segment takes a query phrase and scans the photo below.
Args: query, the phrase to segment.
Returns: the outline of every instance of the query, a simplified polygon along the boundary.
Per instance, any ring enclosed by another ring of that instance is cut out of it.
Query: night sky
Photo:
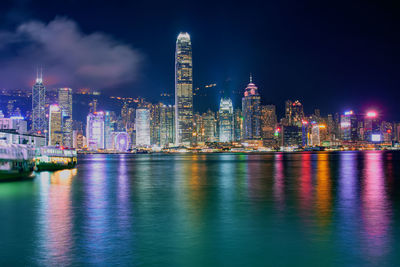
[[[304,104],[306,112],[310,113],[315,108],[320,108],[323,114],[343,111],[349,108],[362,112],[371,107],[377,108],[388,119],[400,120],[398,102],[400,98],[400,33],[400,8],[391,2],[379,1],[242,1],[238,3],[231,1],[183,1],[80,1],[76,0],[52,1],[1,1],[0,61],[2,66],[0,73],[0,88],[25,88],[29,90],[35,75],[35,67],[39,64],[44,66],[47,87],[67,86],[72,88],[91,87],[108,93],[135,97],[139,95],[155,100],[161,92],[174,92],[174,53],[176,37],[181,30],[191,33],[193,49],[194,87],[212,83],[220,85],[227,79],[231,80],[231,89],[244,89],[251,72],[265,104],[274,103],[282,111],[285,99],[298,99]],[[209,97],[211,102],[218,99]]]

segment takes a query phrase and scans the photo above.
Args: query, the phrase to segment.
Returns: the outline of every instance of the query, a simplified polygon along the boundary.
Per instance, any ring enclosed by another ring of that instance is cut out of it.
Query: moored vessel
[[[40,148],[40,156],[36,157],[36,171],[51,171],[65,169],[71,169],[76,167],[77,161],[77,153],[75,149],[69,148],[65,148],[61,146],[48,146]]]

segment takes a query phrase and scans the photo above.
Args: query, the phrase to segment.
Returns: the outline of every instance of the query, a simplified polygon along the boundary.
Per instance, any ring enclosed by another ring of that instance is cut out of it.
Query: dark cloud
[[[33,21],[21,24],[14,32],[0,32],[0,61],[2,68],[0,75],[0,88],[29,88],[35,76],[37,66],[43,66],[44,72],[44,79],[48,86],[52,87],[65,86],[76,88],[86,87],[98,89],[109,89],[131,84],[138,78],[139,66],[143,59],[143,55],[138,51],[106,34],[99,32],[88,34],[83,33],[75,22],[69,19],[59,17],[46,24],[39,21]]]

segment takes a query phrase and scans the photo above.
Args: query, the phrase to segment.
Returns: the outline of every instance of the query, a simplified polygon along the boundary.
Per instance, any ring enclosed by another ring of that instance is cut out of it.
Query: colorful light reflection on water
[[[247,154],[151,155],[90,155],[80,158],[78,169],[40,173],[34,180],[0,183],[0,223],[2,247],[0,261],[2,265],[37,265],[41,266],[70,265],[218,266],[222,265],[235,266],[293,265],[346,266],[350,265],[399,266],[400,233],[399,200],[400,190],[400,152],[369,151],[365,152]]]

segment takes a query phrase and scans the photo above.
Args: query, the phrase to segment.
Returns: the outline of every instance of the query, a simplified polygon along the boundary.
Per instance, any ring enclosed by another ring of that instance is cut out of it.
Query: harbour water
[[[321,152],[254,154],[172,154],[128,155],[87,155],[79,157],[77,169],[38,173],[35,179],[0,183],[0,266],[7,266],[117,266],[360,266],[400,266],[400,152],[369,151],[365,152]]]

